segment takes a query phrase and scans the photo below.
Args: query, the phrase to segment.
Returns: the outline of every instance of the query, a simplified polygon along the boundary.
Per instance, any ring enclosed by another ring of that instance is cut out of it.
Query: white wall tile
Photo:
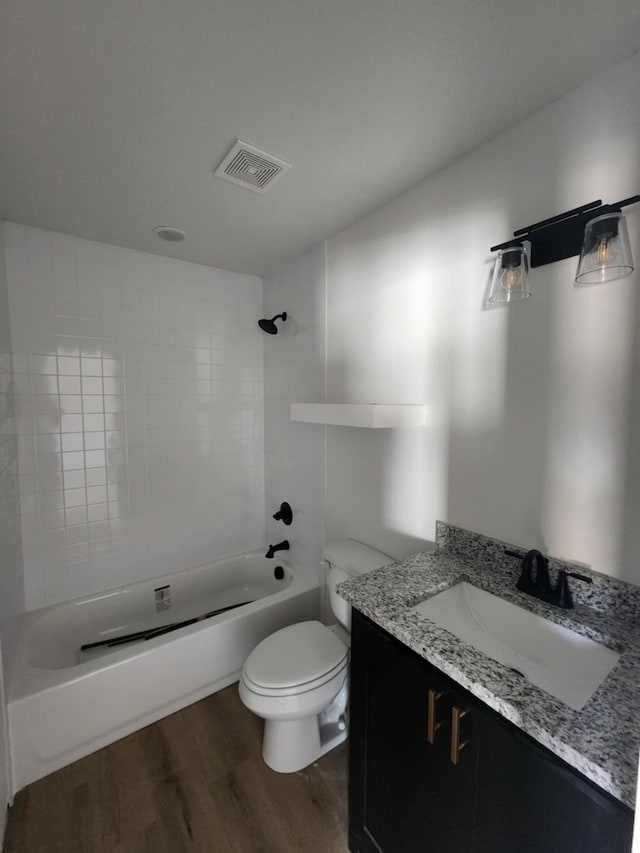
[[[264,514],[255,508],[264,505],[262,387],[253,381],[254,371],[262,372],[262,339],[255,323],[262,313],[262,286],[257,278],[165,259],[6,223],[5,229],[10,307],[15,317],[18,416],[16,420],[24,496],[25,585],[28,609],[156,575],[264,544]],[[212,382],[212,363],[217,367],[216,383]]]
[[[28,359],[18,360],[18,364],[12,364],[7,281],[7,261],[2,236],[0,232],[0,626],[2,633],[0,660],[0,840],[3,836],[10,786],[10,760],[6,722],[5,702],[8,695],[8,674],[11,668],[17,620],[25,606],[25,592],[21,538],[20,503],[20,487],[24,488],[29,501],[36,507],[34,460],[36,451],[32,431],[20,440],[22,448],[32,466],[25,465],[24,477],[20,478],[18,463],[19,450],[16,429],[18,407],[16,399],[16,369],[31,371]],[[30,375],[19,374],[21,388],[31,395]],[[23,290],[22,306],[28,311],[28,298]],[[47,504],[42,514],[50,512]]]

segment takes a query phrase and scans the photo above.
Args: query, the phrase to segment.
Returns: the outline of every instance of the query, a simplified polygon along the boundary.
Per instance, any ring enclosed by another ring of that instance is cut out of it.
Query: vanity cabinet
[[[631,849],[634,812],[601,790],[354,609],[352,629],[349,810],[349,842],[352,853],[568,853],[628,853]]]

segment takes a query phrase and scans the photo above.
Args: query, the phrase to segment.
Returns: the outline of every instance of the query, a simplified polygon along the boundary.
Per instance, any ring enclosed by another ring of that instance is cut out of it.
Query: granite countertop
[[[513,546],[438,522],[437,548],[341,583],[337,592],[365,615],[478,698],[623,803],[634,809],[640,738],[640,629],[640,588],[558,560],[550,560],[551,570],[563,567],[591,576],[593,585],[572,581],[575,610],[562,610],[516,590],[518,561],[504,555],[504,548]],[[574,710],[412,610],[413,606],[463,580],[623,653],[619,662],[580,712]]]

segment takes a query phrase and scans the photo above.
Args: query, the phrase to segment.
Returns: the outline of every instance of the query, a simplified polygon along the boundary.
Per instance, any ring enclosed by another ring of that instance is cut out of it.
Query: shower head
[[[260,319],[258,322],[259,327],[265,332],[269,334],[274,335],[278,333],[278,329],[274,320],[281,319],[286,322],[287,316],[287,312],[282,313],[277,315],[270,319]]]

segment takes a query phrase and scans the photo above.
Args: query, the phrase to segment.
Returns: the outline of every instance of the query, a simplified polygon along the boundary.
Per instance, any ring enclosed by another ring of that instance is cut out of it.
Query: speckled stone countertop
[[[640,587],[607,577],[578,566],[550,559],[550,569],[565,567],[591,576],[593,585],[572,581],[575,609],[566,611],[540,601],[515,589],[520,563],[503,552],[512,546],[438,522],[437,548],[342,583],[337,592],[365,615],[481,700],[622,802],[634,809],[640,737],[640,627]],[[463,580],[623,653],[620,661],[580,712],[574,710],[409,608]]]

